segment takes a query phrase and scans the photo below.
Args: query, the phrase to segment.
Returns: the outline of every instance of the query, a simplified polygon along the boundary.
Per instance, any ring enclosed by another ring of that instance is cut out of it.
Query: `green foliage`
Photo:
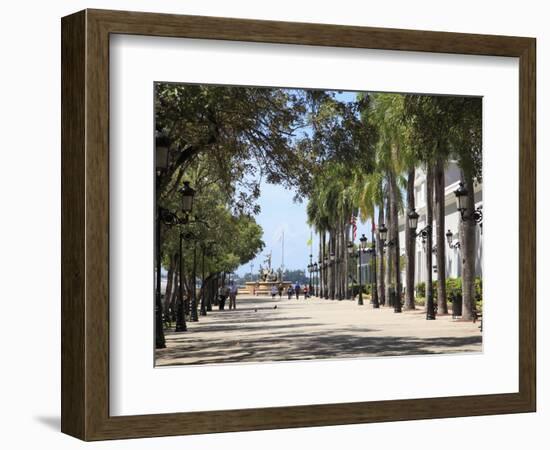
[[[195,204],[189,224],[162,228],[162,247],[164,266],[178,250],[180,232],[187,236],[184,247],[184,271],[188,275],[197,250],[197,260],[202,271],[202,251],[205,255],[205,274],[233,270],[251,260],[263,249],[262,230],[254,218],[260,211],[258,203],[261,181],[280,184],[295,191],[297,202],[307,198],[307,216],[309,224],[318,232],[327,233],[331,245],[337,235],[342,242],[348,238],[350,215],[359,213],[362,219],[373,218],[377,208],[387,208],[389,186],[393,194],[391,198],[392,210],[404,208],[399,185],[403,185],[402,174],[411,168],[441,160],[456,159],[467,176],[481,179],[481,98],[378,93],[362,93],[353,101],[341,101],[337,91],[156,83],[155,88],[155,128],[170,138],[171,163],[161,182],[161,206],[175,213],[181,207],[178,190],[187,179],[196,190]],[[446,281],[448,295],[461,287],[461,279]],[[307,275],[295,274],[284,274],[291,281],[307,282]],[[476,297],[481,301],[482,281],[476,282]],[[417,295],[425,296],[425,287],[422,282],[417,288]],[[400,258],[400,267],[406,262]]]
[[[358,295],[360,291],[360,287],[359,284],[352,284],[351,288],[352,294],[352,296],[354,296]],[[363,294],[368,295],[370,295],[371,291],[371,285],[369,284],[365,285],[362,285]]]
[[[426,284],[425,282],[421,282],[416,285],[416,294],[418,297],[422,297],[425,298],[426,294]]]
[[[461,277],[453,278],[446,278],[446,289],[447,301],[451,301],[454,294],[462,295],[462,281]],[[475,277],[475,296],[477,302],[482,302],[482,279],[479,277]],[[425,282],[421,282],[416,285],[416,296],[425,298],[426,294],[426,286]],[[437,299],[437,286],[438,281],[433,281],[432,285],[433,285],[434,300]]]
[[[474,97],[409,95],[404,95],[404,108],[408,126],[409,143],[418,160],[431,164],[438,159],[445,161],[451,157],[459,162],[460,166],[466,174],[474,179],[481,180],[482,170],[482,98]]]

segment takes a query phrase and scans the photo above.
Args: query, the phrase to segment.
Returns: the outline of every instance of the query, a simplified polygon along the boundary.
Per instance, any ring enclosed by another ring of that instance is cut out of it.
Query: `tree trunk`
[[[393,243],[392,247],[393,251],[393,269],[395,282],[394,285],[396,295],[395,296],[394,312],[401,312],[401,295],[402,291],[401,286],[400,250],[399,235],[398,210],[398,198],[399,192],[396,177],[393,173],[390,174],[391,186],[391,203],[392,235],[391,239]]]
[[[341,264],[340,256],[341,236],[341,226],[340,222],[337,226],[335,233],[335,248],[334,252],[335,256],[335,274],[334,279],[335,297],[337,300],[341,300],[340,282]]]
[[[326,299],[330,298],[329,297],[328,292],[328,265],[324,263],[328,255],[327,252],[327,234],[325,230],[323,233],[323,264],[324,264],[323,271],[323,294],[322,296]]]
[[[438,278],[437,291],[438,303],[437,314],[448,314],[446,295],[446,245],[447,247],[445,232],[445,193],[444,166],[442,160],[438,160],[436,164],[435,175],[435,194],[436,208],[435,212],[436,218],[436,245],[437,251],[436,255]]]
[[[475,261],[476,239],[476,224],[473,218],[473,214],[475,206],[473,181],[471,177],[464,176],[464,185],[468,192],[467,204],[467,208],[464,214],[468,220],[462,220],[461,222],[463,233],[463,239],[461,243],[462,263],[462,291],[463,299],[462,318],[465,320],[473,320],[473,316],[475,307],[475,288],[474,284],[475,278]]]
[[[374,218],[371,218],[371,238],[374,251],[371,258],[371,264],[372,276],[370,288],[371,288],[371,296],[372,300],[373,308],[379,308],[378,290],[377,281],[377,260],[376,256],[377,252],[377,243],[375,239]]]
[[[377,281],[378,299],[380,305],[386,305],[385,286],[385,280],[384,249],[382,243],[380,239],[380,235],[378,229],[384,222],[384,206],[383,204],[379,206],[378,215],[378,226],[376,232],[377,245],[376,249],[377,253],[377,262],[378,266],[377,273]]]
[[[385,306],[390,306],[390,292],[392,281],[392,276],[391,278],[392,270],[392,247],[388,246],[386,248],[384,265],[385,269],[385,297],[387,301]],[[388,193],[386,197],[386,214],[385,221],[386,227],[388,231],[388,235],[387,240],[390,240],[391,232],[391,198],[390,191],[388,188]]]
[[[174,255],[175,263],[175,267],[173,281],[173,287],[171,295],[170,304],[172,311],[172,315],[173,321],[176,321],[176,307],[178,299],[179,289],[179,254]]]
[[[406,262],[406,290],[404,308],[407,310],[411,310],[415,309],[415,296],[414,292],[415,266],[416,236],[411,231],[408,225],[408,220],[405,216],[405,240]],[[413,168],[408,171],[407,180],[407,214],[415,208],[414,183],[415,179],[415,169]]]
[[[350,260],[349,255],[347,249],[347,245],[351,240],[351,228],[349,224],[346,224],[345,238],[345,242],[344,257],[345,261],[344,268],[345,266],[344,284],[346,296],[345,295],[346,299],[351,299],[352,297],[350,278]]]
[[[433,295],[432,270],[433,229],[432,231],[433,221],[433,169],[431,165],[427,163],[426,174],[426,223],[428,227],[426,242],[426,269],[427,273],[426,278],[426,316],[429,321],[435,319],[435,311]]]
[[[347,289],[347,277],[348,273],[347,266],[347,232],[348,226],[344,218],[341,226],[340,239],[340,247],[339,251],[340,255],[340,276],[339,280],[340,288],[340,299],[342,300],[348,298]]]
[[[335,291],[336,285],[335,281],[336,263],[336,259],[332,260],[332,256],[336,255],[335,251],[336,243],[336,234],[334,228],[330,234],[329,245],[330,253],[331,257],[329,259],[330,263],[329,264],[329,291],[330,291],[329,295],[331,300],[335,300]]]
[[[166,315],[170,315],[171,307],[173,280],[174,276],[175,264],[175,255],[170,255],[169,266],[167,276],[167,282],[165,291],[164,296],[164,302],[163,309]]]
[[[196,280],[197,274],[196,276],[197,260],[197,247],[195,241],[193,249],[193,264],[190,283],[191,283],[191,300],[190,309],[191,321],[195,322],[199,321],[198,312],[198,305],[196,287]]]

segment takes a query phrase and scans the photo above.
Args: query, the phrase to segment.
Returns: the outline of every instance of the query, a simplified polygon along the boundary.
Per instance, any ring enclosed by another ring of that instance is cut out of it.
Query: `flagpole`
[[[282,232],[282,263],[281,268],[284,273],[284,229]]]

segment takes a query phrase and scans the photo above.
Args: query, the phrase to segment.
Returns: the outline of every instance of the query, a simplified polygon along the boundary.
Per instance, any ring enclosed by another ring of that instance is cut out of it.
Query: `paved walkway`
[[[199,364],[313,359],[431,354],[481,351],[482,336],[477,323],[455,321],[449,316],[440,316],[434,321],[426,321],[423,308],[397,314],[390,308],[373,309],[367,302],[363,307],[350,300],[336,301],[316,299],[289,300],[285,297],[272,301],[270,297],[249,297],[239,296],[237,300],[237,310],[218,311],[216,307],[198,322],[188,324],[188,331],[183,333],[166,332],[167,349],[156,350],[157,365]]]

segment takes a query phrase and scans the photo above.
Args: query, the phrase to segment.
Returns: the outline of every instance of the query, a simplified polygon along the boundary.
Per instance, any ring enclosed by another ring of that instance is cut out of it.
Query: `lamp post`
[[[378,228],[380,238],[384,246],[386,246],[391,245],[388,243],[387,245],[386,242],[388,230],[384,223]]]
[[[326,255],[324,258],[323,268],[324,268],[323,274],[324,272],[323,281],[323,291],[325,299],[329,298],[329,291],[328,287],[329,283],[328,282],[328,275],[329,259]]]
[[[448,230],[446,234],[445,234],[447,242],[448,245],[450,249],[460,249],[461,247],[460,241],[455,241],[457,242],[453,243],[453,233],[450,231],[452,230]]]
[[[392,247],[396,245],[396,243],[393,239],[388,241],[387,242],[388,230],[385,225],[386,224],[382,224],[379,228],[380,239],[382,247]],[[395,293],[394,310],[395,313],[402,313],[401,302],[401,293],[394,289]],[[398,249],[395,249],[397,259],[398,257],[397,253]],[[389,254],[388,255],[388,259],[390,259]]]
[[[155,301],[155,348],[160,349],[166,347],[165,338],[163,328],[161,288],[161,239],[160,224],[161,220],[160,196],[161,180],[163,173],[167,170],[168,164],[169,149],[170,143],[169,139],[164,134],[157,134],[155,141],[155,185],[156,203],[155,238],[156,262],[156,278]]]
[[[431,224],[426,225],[425,227],[418,232],[416,231],[418,224],[419,215],[413,208],[408,215],[408,225],[412,235],[416,238],[421,237],[423,245],[424,245],[427,239],[431,237],[432,231]],[[436,320],[434,301],[432,295],[427,294],[432,290],[426,289],[426,320]],[[432,282],[431,277],[432,264],[431,259],[432,254],[429,251],[426,255],[427,279],[426,284],[431,283]]]
[[[201,269],[201,293],[200,316],[207,316],[206,301],[206,296],[205,273],[205,262],[206,246],[206,242],[201,245],[202,254]]]
[[[358,260],[359,261],[355,264],[358,269],[359,286],[358,305],[362,306],[364,303],[363,304],[362,291],[361,278],[360,255],[360,251],[359,249],[356,253],[355,251],[353,242],[348,242],[347,247],[347,251],[350,258],[353,258]]]
[[[176,307],[176,332],[180,332],[187,331],[187,328],[185,318],[185,304],[183,298],[183,240],[191,234],[186,234],[180,229],[179,244],[179,284],[178,299]],[[181,219],[174,214],[170,213],[172,222],[182,225],[189,223],[189,215],[192,210],[195,190],[191,188],[188,181],[184,181],[183,186],[178,191],[181,201],[181,209],[184,215]]]
[[[330,280],[330,294],[331,300],[335,300],[336,282],[335,272],[336,266],[336,258],[334,252],[330,252],[330,275],[331,273]]]
[[[319,296],[319,269],[318,264],[316,261],[314,264],[314,296],[317,297]]]
[[[357,252],[358,266],[359,290],[359,294],[358,305],[363,305],[363,292],[362,269],[362,256],[366,251],[366,247],[368,240],[364,233],[359,239],[360,243],[359,248]]]
[[[309,256],[309,285],[308,294],[311,295],[313,289],[312,280],[313,261],[312,260],[313,256],[311,253]]]
[[[377,263],[376,244],[374,230],[374,225],[371,229],[371,239],[372,241],[371,252],[373,264],[373,269],[372,290],[371,294],[372,298],[372,302],[373,308],[377,309],[380,307],[378,298],[377,279]]]
[[[482,210],[482,205],[474,209],[471,215],[469,215],[466,213],[468,205],[468,196],[469,192],[461,181],[458,188],[454,191],[456,202],[457,210],[460,212],[462,221],[472,221],[480,225],[482,231],[482,221],[483,217]]]

